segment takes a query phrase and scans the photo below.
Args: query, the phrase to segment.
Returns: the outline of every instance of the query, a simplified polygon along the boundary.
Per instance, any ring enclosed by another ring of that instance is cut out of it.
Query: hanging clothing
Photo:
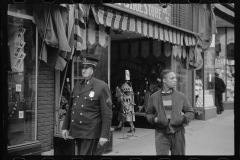
[[[201,33],[200,34],[200,36],[196,44],[197,45],[201,46],[203,50],[207,50],[210,46],[212,41],[212,35],[216,33],[217,33],[216,22],[216,18],[212,8],[212,5],[210,4],[193,4],[193,32]]]
[[[47,44],[55,48],[58,48],[63,51],[70,52],[71,50],[70,46],[69,46],[66,34],[66,24],[63,23],[63,21],[59,8],[60,6],[55,4],[51,4],[50,14],[48,22],[48,25],[47,23],[47,19],[49,11],[50,5],[43,4],[43,5],[37,4],[39,5],[33,5],[33,16],[37,26],[38,26],[39,33],[42,38],[44,37],[44,35],[46,24],[47,26],[46,35],[44,40],[46,43]]]

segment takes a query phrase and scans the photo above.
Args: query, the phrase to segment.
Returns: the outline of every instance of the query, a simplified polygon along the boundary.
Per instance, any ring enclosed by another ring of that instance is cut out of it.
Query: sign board
[[[172,24],[172,16],[171,18],[172,12],[172,5],[167,5],[166,9],[165,7],[164,9],[160,4],[143,4],[139,3],[134,4],[126,3],[115,3],[111,4],[104,4],[113,8],[120,9],[118,10],[124,11],[131,14],[151,20],[157,21],[164,24]]]

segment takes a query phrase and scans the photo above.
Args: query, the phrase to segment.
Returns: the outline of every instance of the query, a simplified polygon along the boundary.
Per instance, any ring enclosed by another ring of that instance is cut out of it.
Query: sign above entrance
[[[172,18],[171,13],[172,7],[173,6],[169,5],[165,8],[163,8],[159,5],[161,4],[139,4],[121,3],[112,3],[114,4],[109,4],[107,5],[117,9],[142,17],[146,18],[146,19],[158,21],[167,24],[172,24]]]

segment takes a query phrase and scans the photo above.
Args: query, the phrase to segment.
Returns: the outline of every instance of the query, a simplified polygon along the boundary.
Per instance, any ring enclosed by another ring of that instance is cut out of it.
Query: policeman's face
[[[82,68],[82,76],[85,78],[90,78],[92,76],[93,72],[93,67],[89,66],[85,65],[87,66],[83,65]]]
[[[166,74],[163,80],[163,84],[167,87],[171,89],[176,87],[176,85],[177,81],[176,76],[174,72],[169,72],[171,73]]]

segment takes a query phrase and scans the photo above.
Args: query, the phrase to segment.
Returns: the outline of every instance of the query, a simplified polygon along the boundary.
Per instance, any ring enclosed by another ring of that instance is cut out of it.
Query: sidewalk
[[[185,127],[186,131],[186,155],[234,155],[234,110],[226,110],[220,115],[215,118],[206,121],[198,120],[194,120],[188,125],[190,126]],[[124,138],[132,134],[126,132],[130,129],[127,127],[120,132],[113,132],[113,151],[104,155],[156,155],[155,148],[155,144],[154,135],[155,131],[151,129],[136,128],[136,132],[133,137],[130,137],[126,139],[122,139],[124,134]]]

